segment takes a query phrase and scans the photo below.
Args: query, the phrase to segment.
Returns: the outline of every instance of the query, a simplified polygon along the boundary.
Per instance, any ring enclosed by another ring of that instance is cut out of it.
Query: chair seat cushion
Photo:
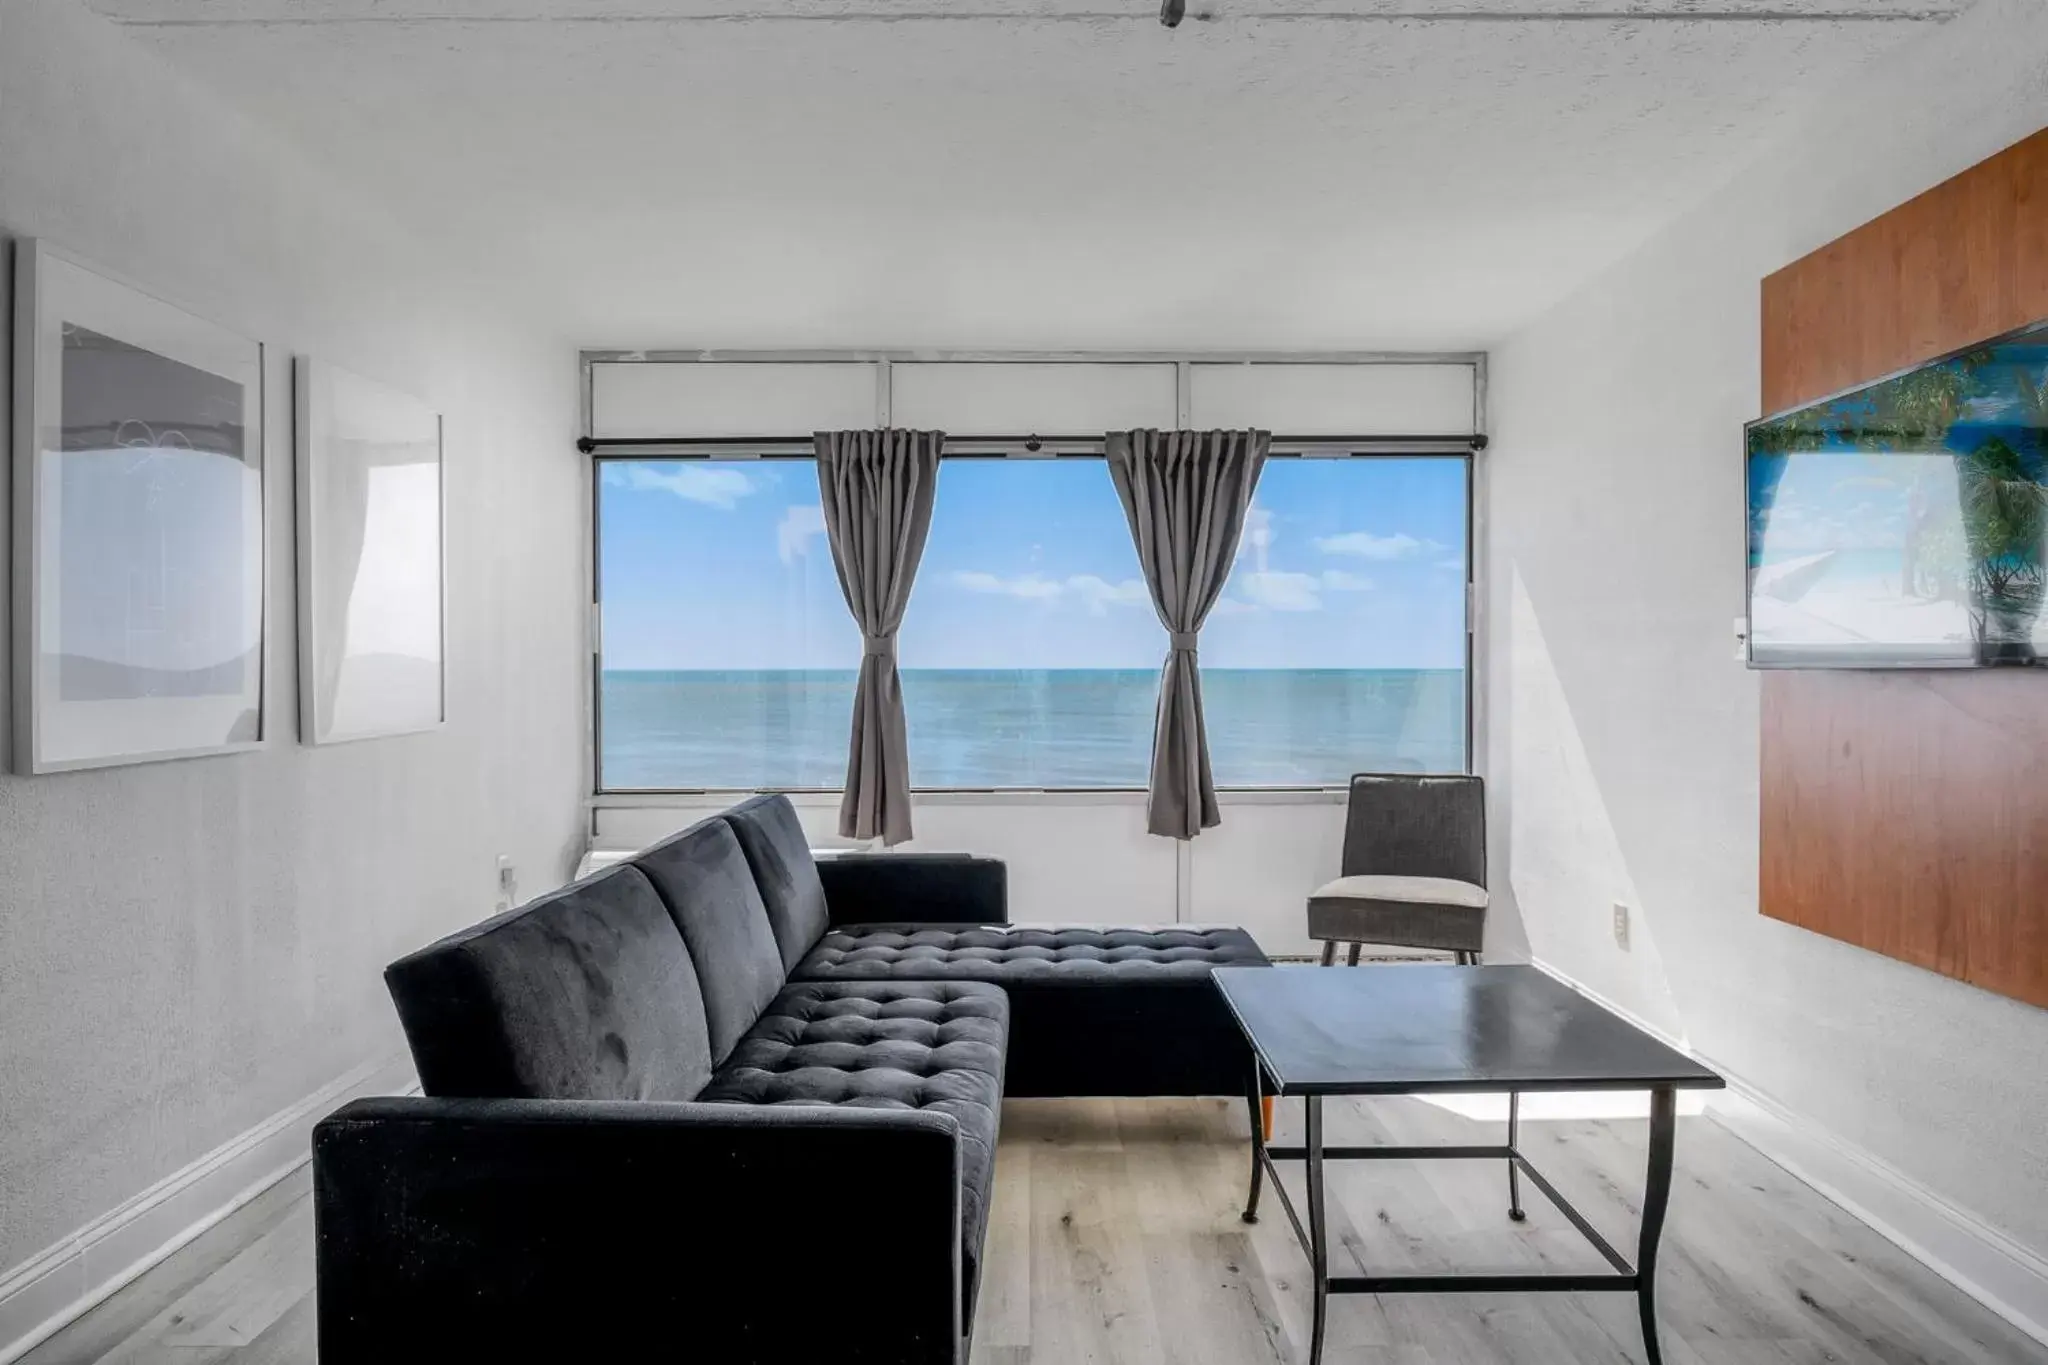
[[[962,1177],[963,1276],[971,1304],[990,1199],[1010,1015],[1007,998],[1001,988],[974,982],[847,982],[791,984],[778,993],[698,1097],[707,1102],[932,1110],[951,1114],[959,1124]]]
[[[792,973],[792,980],[982,981],[1006,985],[1056,981],[1062,985],[1182,981],[1205,986],[1213,967],[1231,965],[1266,965],[1267,959],[1247,933],[1237,928],[1184,926],[1146,928],[995,926],[962,928],[908,924],[855,925],[830,931]]]
[[[1376,875],[1356,875],[1337,878],[1310,893],[1310,900],[1325,899],[1365,900],[1412,904],[1442,905],[1479,909],[1487,908],[1489,897],[1487,888],[1472,883],[1448,878]]]
[[[1484,889],[1467,883],[1442,879],[1359,876],[1340,879],[1312,895],[1307,902],[1308,937],[1327,942],[1371,943],[1449,951],[1483,951],[1487,911]],[[1381,895],[1325,892],[1348,883],[1376,884],[1386,889]],[[1413,899],[1387,893],[1408,892]]]

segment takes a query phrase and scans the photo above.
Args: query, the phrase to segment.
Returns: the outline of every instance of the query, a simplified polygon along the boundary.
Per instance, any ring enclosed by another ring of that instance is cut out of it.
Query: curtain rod
[[[611,454],[679,459],[812,459],[815,449],[811,437],[776,437],[750,440],[727,438],[585,438],[577,440],[577,448],[584,454]],[[1489,437],[1477,433],[1469,435],[1437,435],[1273,436],[1268,454],[1278,457],[1342,457],[1357,454],[1465,454],[1485,450]],[[1016,435],[1004,436],[948,437],[941,458],[1100,458],[1104,452],[1104,437]]]

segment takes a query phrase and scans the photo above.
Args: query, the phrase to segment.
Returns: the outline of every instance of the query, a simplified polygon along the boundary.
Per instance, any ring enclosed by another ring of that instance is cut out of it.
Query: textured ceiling
[[[1959,5],[1876,0],[1193,0],[1180,30],[1162,30],[1147,0],[94,0],[95,8],[280,131],[426,235],[446,236],[582,344],[600,346],[1461,347],[1493,343],[1707,192],[1795,114],[1877,51],[1922,35]]]

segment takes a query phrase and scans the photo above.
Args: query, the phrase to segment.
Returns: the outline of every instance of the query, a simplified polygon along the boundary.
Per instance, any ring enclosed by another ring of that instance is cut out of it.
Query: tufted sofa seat
[[[949,1115],[958,1125],[961,1175],[963,1277],[969,1286],[979,1283],[979,1262],[991,1196],[1009,1014],[1007,998],[999,987],[978,983],[903,982],[791,985],[780,992],[698,1098],[707,1102],[761,1105],[804,1105],[924,1111]]]
[[[1237,928],[1168,927],[1148,929],[1071,926],[980,926],[962,929],[914,924],[882,924],[832,930],[794,970],[797,978],[821,980],[973,980],[1018,983],[1044,978],[1110,983],[1176,978],[1206,982],[1215,966],[1262,964],[1267,960],[1247,933]]]
[[[792,979],[834,983],[896,981],[988,982],[1009,994],[1014,1023],[1005,1090],[1015,1096],[1108,1095],[1212,1095],[1242,1092],[1251,1066],[1242,1039],[1209,981],[1214,966],[1266,964],[1267,958],[1244,930],[1225,927],[967,926],[898,923],[836,926],[793,968]]]

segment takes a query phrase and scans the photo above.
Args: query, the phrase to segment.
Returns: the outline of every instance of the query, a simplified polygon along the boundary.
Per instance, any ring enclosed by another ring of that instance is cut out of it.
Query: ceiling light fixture
[[[1172,29],[1178,27],[1185,14],[1185,0],[1161,0],[1160,21],[1165,28]]]

